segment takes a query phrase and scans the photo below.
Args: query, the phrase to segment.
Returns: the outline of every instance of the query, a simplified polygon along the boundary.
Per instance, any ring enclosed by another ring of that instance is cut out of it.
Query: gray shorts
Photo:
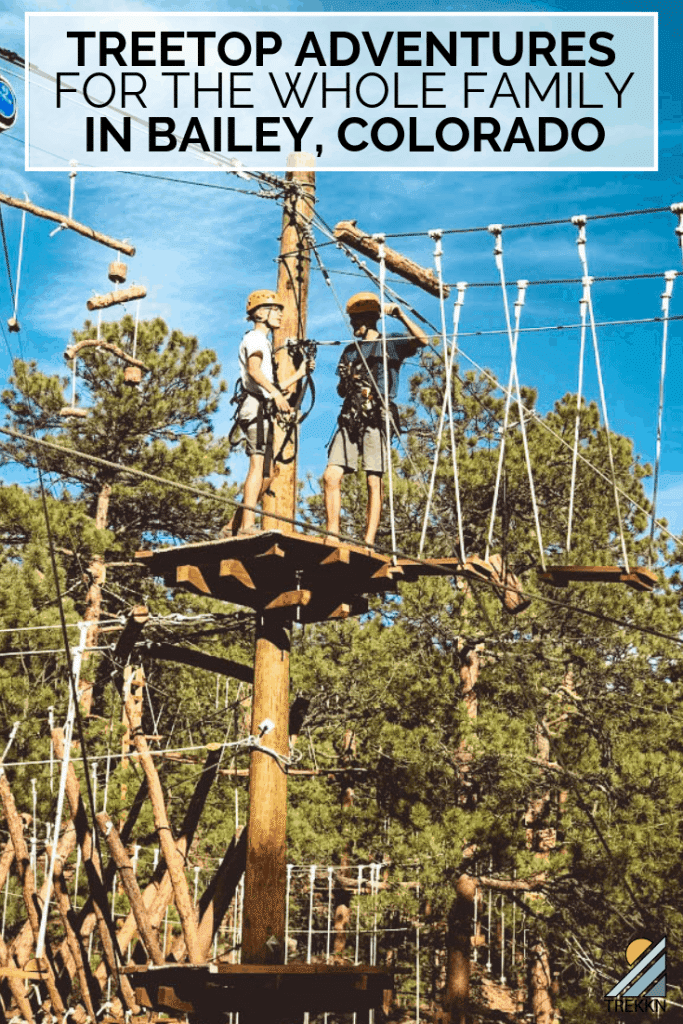
[[[336,432],[329,447],[328,464],[343,467],[346,472],[354,472],[358,469],[359,457],[359,450],[362,461],[362,467],[365,471],[381,474],[385,472],[386,464],[384,433],[379,427],[368,427],[361,436],[359,445],[352,441],[345,428],[339,427]]]
[[[267,439],[270,423],[268,418],[264,416],[263,425],[263,443],[258,445],[258,424],[257,419],[259,411],[259,402],[252,394],[245,398],[240,407],[238,417],[238,423],[246,439],[246,456],[258,455],[265,456],[265,443]]]

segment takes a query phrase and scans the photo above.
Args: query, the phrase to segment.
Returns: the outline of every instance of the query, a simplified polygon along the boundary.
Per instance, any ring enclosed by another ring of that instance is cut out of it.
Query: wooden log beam
[[[211,787],[216,777],[221,755],[221,750],[210,750],[206,758],[195,789],[184,816],[176,846],[179,855],[184,859],[191,844]],[[142,894],[143,904],[147,911],[149,921],[152,928],[158,928],[173,897],[173,889],[168,871],[163,860],[158,866],[154,877]],[[118,936],[121,948],[125,950],[136,935],[137,925],[134,915],[131,911],[119,930]],[[96,971],[96,977],[100,983],[107,978],[104,968],[101,964]],[[124,831],[120,836],[125,845]]]
[[[119,835],[106,811],[102,811],[95,816],[101,830],[104,835],[111,855],[115,862],[121,883],[128,899],[136,921],[138,932],[147,950],[149,956],[156,965],[164,964],[164,956],[155,933],[150,924],[135,875],[134,869]]]
[[[82,856],[83,866],[87,876],[104,957],[107,967],[127,1006],[133,1013],[137,1012],[137,1005],[132,987],[125,976],[119,975],[118,964],[121,953],[115,947],[115,929],[111,916],[108,900],[108,895],[103,883],[103,871],[98,851],[94,842],[81,796],[80,785],[71,762],[67,770],[66,793]],[[65,750],[63,730],[55,728],[51,733],[57,757],[62,758]]]
[[[181,565],[176,567],[176,583],[187,583],[197,591],[202,594],[210,595],[211,591],[204,579],[202,572],[198,566],[190,565]]]
[[[96,348],[103,349],[110,352],[131,365],[138,367],[145,372],[149,372],[149,368],[140,360],[128,354],[125,350],[114,344],[103,340],[93,339],[85,339],[81,341],[68,346],[65,350],[64,355],[65,359],[70,360],[74,359],[80,351],[86,348]]]
[[[244,872],[246,861],[246,830],[243,830],[239,838],[233,837],[222,861],[207,888],[200,898],[198,909],[199,913],[199,920],[198,934],[204,962],[209,960],[213,941],[237,889],[238,883]],[[186,954],[186,945],[181,935],[174,943],[171,952],[174,959],[178,963],[182,961]]]
[[[130,697],[125,704],[126,711],[133,733],[133,742],[146,777],[154,816],[155,825],[172,884],[176,905],[187,944],[190,962],[196,965],[202,961],[197,934],[197,926],[184,868],[184,862],[176,847],[168,819],[162,788],[154,762],[149,750],[146,738],[140,731],[134,728],[135,718],[135,707]]]
[[[51,220],[92,240],[132,257],[136,251],[134,246],[127,242],[115,239],[80,223],[67,216],[40,207],[27,200],[22,200],[0,192],[0,202],[12,207],[23,210],[44,219]]]
[[[233,578],[249,589],[256,589],[249,573],[241,561],[237,559],[225,559],[220,562],[219,574],[221,578]]]
[[[92,1021],[96,1021],[96,1012],[93,1000],[95,996],[95,986],[88,962],[75,927],[76,917],[72,907],[63,875],[63,863],[60,857],[55,860],[54,883],[54,894],[68,945],[75,967],[75,972],[79,980],[81,997],[85,1005],[86,1010]]]
[[[16,856],[16,861],[20,879],[22,884],[23,894],[34,942],[37,942],[40,928],[39,905],[36,897],[35,880],[28,849],[24,837],[22,820],[17,810],[5,772],[0,775],[0,799],[3,805],[8,828]],[[45,983],[52,1006],[52,1011],[61,1022],[66,1009],[56,984],[53,970],[48,956],[44,955],[38,962],[44,973]]]
[[[385,245],[385,262],[388,269],[433,295],[439,298],[439,281],[433,270],[424,268],[395,250]],[[370,235],[358,228],[356,220],[340,221],[333,230],[336,239],[377,262],[379,261],[379,251],[380,243]],[[450,293],[449,286],[443,285],[443,297],[447,298]]]
[[[148,642],[142,648],[142,652],[152,658],[171,661],[188,665],[233,678],[249,683],[253,683],[253,668],[228,659],[208,654],[204,652],[163,642]]]
[[[34,1018],[32,1010],[24,988],[23,979],[28,973],[14,966],[4,940],[0,936],[0,964],[2,968],[2,977],[6,981],[18,1010],[26,1024],[33,1024]],[[37,972],[29,972],[33,974]]]
[[[128,302],[146,297],[147,292],[145,287],[141,285],[132,285],[125,289],[118,290],[102,295],[96,295],[87,301],[86,305],[88,310],[92,311],[111,307],[111,306]]]

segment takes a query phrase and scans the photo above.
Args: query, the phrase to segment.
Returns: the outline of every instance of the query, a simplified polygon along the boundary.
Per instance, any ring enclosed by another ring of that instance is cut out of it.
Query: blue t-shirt
[[[362,376],[365,371],[365,367],[358,353],[359,348],[371,373],[378,385],[380,393],[384,397],[384,378],[382,342],[381,338],[371,341],[361,341],[352,343],[345,348],[340,359],[337,371],[339,375],[339,366],[356,362]],[[395,401],[397,393],[400,367],[403,361],[414,354],[416,347],[415,339],[404,337],[398,334],[391,334],[386,337],[389,401]]]

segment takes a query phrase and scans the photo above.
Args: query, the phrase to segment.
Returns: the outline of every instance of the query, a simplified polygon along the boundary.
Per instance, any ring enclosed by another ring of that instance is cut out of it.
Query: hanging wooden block
[[[85,418],[89,415],[86,409],[73,406],[66,406],[60,409],[59,416],[67,418],[72,417],[81,418]]]
[[[145,286],[139,285],[131,285],[126,289],[113,291],[104,295],[97,295],[88,300],[86,304],[89,311],[105,308],[137,299],[144,298],[147,294]]]
[[[121,261],[117,260],[110,263],[109,266],[108,276],[110,281],[117,284],[125,282],[127,274],[127,265]]]
[[[7,323],[9,331],[13,333],[18,333],[20,330],[20,326],[17,318],[14,316],[8,319]]]
[[[133,386],[140,384],[142,377],[142,372],[140,367],[131,365],[127,365],[124,372],[124,383]]]

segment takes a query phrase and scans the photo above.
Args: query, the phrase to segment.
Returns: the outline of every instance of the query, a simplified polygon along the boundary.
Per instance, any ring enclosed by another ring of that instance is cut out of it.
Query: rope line
[[[609,462],[611,471],[613,491],[619,531],[620,541],[625,570],[629,573],[629,563],[621,514],[616,476],[616,471],[612,447],[606,400],[592,300],[590,287],[592,282],[589,274],[586,250],[586,226],[587,218],[583,215],[578,215],[572,218],[572,222],[578,227],[579,235],[577,242],[578,253],[584,273],[584,285],[587,291],[588,308],[601,404],[604,422]]]
[[[492,543],[501,482],[503,473],[505,449],[509,424],[509,414],[513,387],[517,372],[517,354],[521,312],[524,303],[527,284],[526,280],[517,280],[518,296],[514,304],[515,316],[514,336],[511,345],[511,359],[507,393],[505,402],[498,461],[487,541],[484,559],[488,561]]]
[[[502,225],[489,225],[489,230],[494,236],[494,257],[500,276],[505,315],[511,354],[511,376],[514,380],[524,452],[530,488],[530,492],[541,564],[545,571],[545,557],[539,516],[533,480],[533,475],[525,422],[525,410],[522,402],[516,362],[516,344],[512,331],[505,279],[503,259],[502,234]]]
[[[666,371],[669,312],[671,298],[675,279],[677,275],[677,271],[666,271],[665,276],[665,290],[661,293],[662,309],[664,315],[660,372],[658,408],[656,435],[656,449],[653,484],[652,515],[649,543],[649,566],[651,567],[653,559],[654,543],[654,528],[659,484],[664,397]]]
[[[376,239],[379,243],[379,277],[382,353],[384,392],[384,429],[385,435],[384,442],[387,460],[387,468],[392,556],[392,560],[396,565],[396,552],[397,548],[394,503],[393,480],[393,470],[391,446],[391,426],[386,324],[385,299],[386,271],[384,236],[379,234]],[[380,479],[380,494],[382,484]]]
[[[580,425],[584,367],[586,334],[587,326],[587,316],[590,299],[588,288],[587,279],[584,279],[582,296],[579,301],[580,305],[581,327],[579,362],[577,389],[577,402],[574,432],[574,444],[572,456],[572,464],[566,547],[568,554],[571,548],[571,536],[573,521],[573,513],[579,449]]]

